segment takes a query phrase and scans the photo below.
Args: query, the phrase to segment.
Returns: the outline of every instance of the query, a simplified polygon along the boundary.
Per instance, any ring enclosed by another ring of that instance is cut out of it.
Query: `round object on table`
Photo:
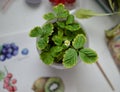
[[[41,0],[26,0],[27,3],[32,5],[36,4],[40,4]]]
[[[25,49],[22,49],[21,53],[23,54],[21,55],[28,55],[29,51],[27,48],[23,48]]]

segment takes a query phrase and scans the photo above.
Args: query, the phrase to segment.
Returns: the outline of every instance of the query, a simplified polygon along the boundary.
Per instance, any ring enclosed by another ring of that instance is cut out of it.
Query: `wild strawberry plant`
[[[45,64],[50,65],[56,63],[64,64],[62,65],[66,68],[71,68],[75,66],[78,62],[78,58],[77,57],[79,56],[81,60],[82,61],[86,63],[91,64],[96,62],[98,58],[97,53],[93,50],[89,48],[88,49],[85,45],[87,42],[87,40],[85,32],[79,23],[75,21],[75,19],[73,15],[69,13],[70,12],[66,9],[65,8],[63,4],[59,4],[59,5],[53,7],[53,12],[48,13],[43,16],[46,21],[46,23],[41,27],[42,26],[37,26],[32,29],[29,34],[32,37],[36,37],[37,39],[36,46],[37,44],[37,49],[41,51],[40,56],[40,57]]]

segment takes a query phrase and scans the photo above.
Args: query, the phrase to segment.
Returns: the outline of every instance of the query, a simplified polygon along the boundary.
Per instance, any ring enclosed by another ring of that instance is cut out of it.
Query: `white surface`
[[[64,92],[113,92],[108,84],[105,79],[96,65],[97,64],[89,65],[85,65],[87,64],[80,63],[78,66],[72,69],[68,70],[57,70],[47,67],[43,65],[40,69],[42,69],[43,66],[46,69],[42,70],[46,73],[40,72],[39,72],[39,68],[36,72],[31,72],[31,74],[29,76],[39,73],[37,76],[36,74],[36,78],[38,75],[43,76],[41,75],[60,76],[66,81],[67,87],[68,89],[70,86],[71,90],[67,90]],[[4,36],[3,35],[15,33],[22,32],[26,31],[29,32],[29,30],[35,26],[40,25],[41,25],[46,21],[42,19],[43,14],[46,12],[51,10],[50,3],[49,4],[48,0],[42,0],[42,1],[39,7],[33,7],[35,8],[28,6],[25,2],[25,0],[15,0],[8,9],[9,10],[1,11],[0,12],[0,36]],[[90,39],[90,47],[97,51],[97,52],[99,55],[99,62],[103,68],[110,80],[115,88],[115,90],[114,92],[120,92],[120,76],[116,67],[114,64],[113,60],[111,57],[106,45],[104,38],[104,30],[109,29],[120,21],[118,18],[114,17],[95,17],[90,19],[84,20],[77,20],[80,21],[88,33],[88,35]],[[80,3],[77,3],[77,6],[94,10],[98,12],[103,12],[103,10],[93,1],[95,0],[81,0]],[[29,90],[25,90],[23,86],[18,92],[32,92]],[[25,81],[26,80],[30,81],[31,79],[31,77],[26,79],[26,75],[22,75],[20,76],[25,77]],[[24,67],[28,67],[29,71],[33,71],[34,70],[30,67],[32,66],[22,66]],[[11,70],[14,65],[14,64],[8,66]],[[37,61],[38,59],[36,55],[35,55],[34,59]],[[77,85],[76,88],[72,88],[74,87],[76,87],[72,85]],[[19,84],[19,86],[22,86],[24,84]],[[14,72],[16,71],[13,68]],[[3,41],[4,43],[4,39],[2,39]],[[23,80],[20,82],[24,81],[24,78]],[[25,87],[28,85],[24,85]],[[21,69],[20,65],[19,68]],[[16,76],[18,76],[17,73]],[[39,63],[38,66],[40,65]]]

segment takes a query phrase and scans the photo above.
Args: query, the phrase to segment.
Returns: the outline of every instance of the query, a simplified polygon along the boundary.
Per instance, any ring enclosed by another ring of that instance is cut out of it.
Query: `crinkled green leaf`
[[[65,23],[62,21],[58,21],[57,24],[60,28],[65,28]]]
[[[66,24],[72,24],[74,21],[74,16],[72,15],[70,15],[67,17]]]
[[[68,30],[65,30],[65,33],[64,40],[67,40],[72,41],[73,40],[75,36],[72,34],[77,31],[72,32]]]
[[[73,47],[76,49],[82,48],[86,42],[86,37],[82,34],[78,34],[74,39],[72,43]]]
[[[48,13],[43,16],[44,18],[45,19],[49,21],[55,19],[56,18],[54,14],[52,13]]]
[[[69,12],[66,8],[65,10],[65,6],[62,4],[58,4],[60,5],[55,6],[53,9],[56,14],[57,17],[60,18],[67,18],[68,14],[69,16]]]
[[[77,53],[75,49],[69,48],[69,49],[65,51],[65,53],[63,57],[63,64],[65,68],[70,68],[74,67],[77,63],[78,62],[77,57]]]
[[[49,52],[42,52],[40,55],[40,57],[45,64],[49,65],[53,64],[54,60],[54,59]]]
[[[58,29],[58,36],[62,37],[63,35],[63,29],[59,28]]]
[[[57,53],[55,57],[55,62],[60,62],[61,63],[63,59],[64,52],[62,51],[58,53]]]
[[[84,62],[90,64],[97,62],[98,57],[96,52],[93,50],[89,48],[83,48],[85,49],[81,49],[79,52],[80,59]]]
[[[42,38],[38,38],[37,44],[37,48],[40,50],[45,49],[48,44],[49,38],[50,37],[44,37]]]
[[[69,14],[69,11],[67,10],[62,11],[59,15],[56,16],[59,18],[67,18]]]
[[[57,54],[63,50],[64,49],[60,46],[53,46],[50,50],[52,56],[55,57],[56,57]]]
[[[85,17],[85,19],[88,18],[92,17],[96,15],[96,13],[91,10],[81,9],[80,9],[75,12],[75,16],[78,18],[84,19]]]
[[[51,44],[47,44],[47,46],[43,49],[41,50],[44,51],[49,51],[51,47]]]
[[[76,31],[80,29],[80,25],[77,23],[73,23],[75,24],[68,25],[65,27],[66,29],[72,31]]]
[[[39,26],[35,27],[31,30],[29,34],[31,37],[35,37],[40,36],[44,33],[43,32],[41,28],[42,27],[37,27]]]
[[[53,7],[54,12],[57,14],[58,14],[65,10],[65,6],[63,4],[59,4],[59,5]]]
[[[2,71],[0,71],[0,81],[4,79],[5,75],[6,74]]]
[[[52,35],[53,31],[53,27],[54,28],[52,23],[48,23],[46,24],[42,27],[43,33],[44,31],[44,36],[48,36]]]
[[[56,45],[61,45],[63,40],[62,41],[62,37],[56,35],[52,37],[52,39]]]

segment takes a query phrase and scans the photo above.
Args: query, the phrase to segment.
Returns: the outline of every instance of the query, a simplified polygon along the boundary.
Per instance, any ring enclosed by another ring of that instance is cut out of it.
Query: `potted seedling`
[[[38,51],[40,58],[46,65],[55,65],[53,66],[59,65],[65,68],[71,68],[77,65],[79,63],[77,62],[83,61],[84,63],[91,64],[96,62],[98,58],[97,53],[93,50],[92,49],[87,47],[88,40],[87,35],[85,31],[79,23],[75,20],[74,15],[70,14],[68,10],[65,8],[63,4],[59,4],[59,5],[53,7],[53,11],[48,13],[47,13],[43,16],[46,21],[43,25],[41,28],[41,26],[37,26],[32,29],[29,34],[31,37],[35,37],[37,39],[36,42],[36,47]],[[80,60],[77,59],[81,58],[80,59]]]

